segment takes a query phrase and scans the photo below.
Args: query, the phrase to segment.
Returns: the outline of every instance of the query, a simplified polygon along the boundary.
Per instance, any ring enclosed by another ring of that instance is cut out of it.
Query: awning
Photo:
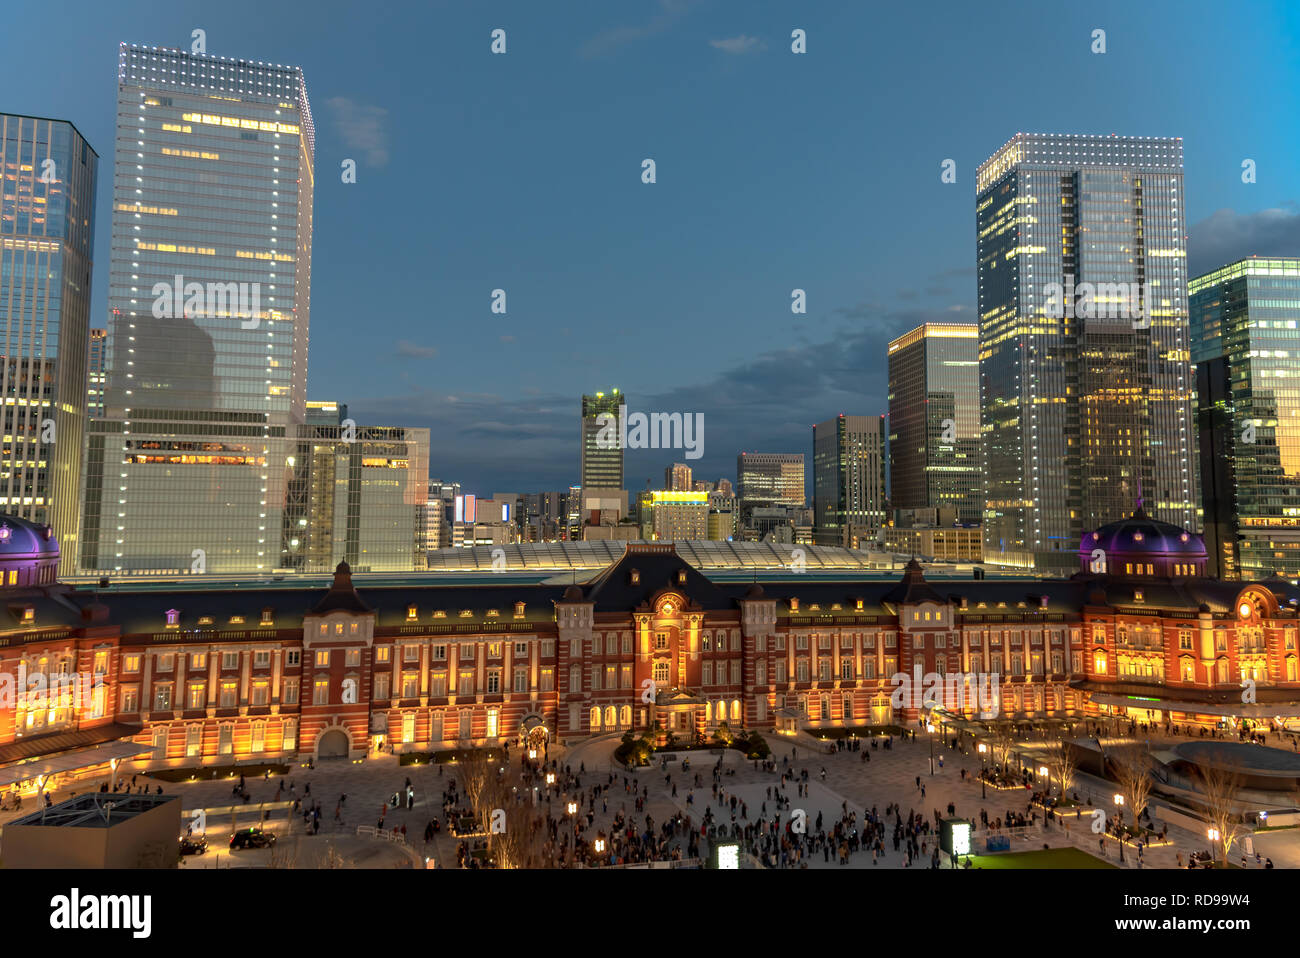
[[[44,733],[39,735],[22,737],[0,747],[0,765],[48,756],[78,748],[82,748],[118,740],[140,733],[142,727],[118,723],[106,723],[92,728]]]
[[[1291,702],[1220,704],[1140,696],[1130,696],[1091,692],[1090,699],[1093,703],[1137,709],[1266,720],[1275,717],[1289,717],[1300,716],[1300,703]]]
[[[0,788],[19,782],[63,772],[69,772],[105,764],[114,759],[125,759],[154,752],[153,746],[129,741],[119,741],[87,748],[64,752],[44,758],[18,763],[0,768]]]

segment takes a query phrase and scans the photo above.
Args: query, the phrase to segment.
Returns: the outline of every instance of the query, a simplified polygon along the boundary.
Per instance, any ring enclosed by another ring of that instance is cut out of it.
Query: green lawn
[[[998,869],[1114,869],[1116,865],[1073,847],[1044,850],[999,853],[971,856],[973,868]],[[964,865],[964,857],[958,866]]]

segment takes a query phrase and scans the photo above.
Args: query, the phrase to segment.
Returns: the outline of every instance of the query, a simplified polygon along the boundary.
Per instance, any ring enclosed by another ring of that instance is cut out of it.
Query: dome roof
[[[27,520],[8,515],[0,515],[0,558],[39,558],[59,556],[59,547],[51,526],[33,523]]]
[[[1184,559],[1205,559],[1207,555],[1203,538],[1172,524],[1150,517],[1140,507],[1131,517],[1105,525],[1093,532],[1085,533],[1082,539],[1079,552],[1081,558],[1086,558],[1099,548],[1111,556],[1138,555]]]

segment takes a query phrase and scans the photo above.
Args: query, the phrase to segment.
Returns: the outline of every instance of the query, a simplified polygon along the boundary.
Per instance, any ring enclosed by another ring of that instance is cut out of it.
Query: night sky
[[[579,393],[620,387],[634,410],[705,413],[704,457],[691,463],[698,478],[733,477],[738,451],[811,453],[811,423],[836,415],[886,412],[885,342],[923,320],[975,321],[974,169],[1017,131],[1183,136],[1191,275],[1247,254],[1300,255],[1297,92],[1300,87],[1300,5],[1283,3],[930,4],[726,2],[554,3],[136,2],[11,4],[0,32],[0,110],[72,120],[101,156],[92,324],[106,325],[117,49],[119,40],[189,49],[194,28],[205,29],[208,53],[303,66],[317,130],[309,397],[345,401],[360,424],[430,426],[432,474],[481,494],[559,489],[577,481]],[[629,452],[626,485],[636,492],[681,452]],[[793,288],[807,290],[807,315],[790,313]],[[790,53],[792,29],[807,31],[807,54]],[[340,163],[357,160],[357,184],[341,183]],[[490,53],[492,29],[506,30],[506,54]],[[641,183],[642,159],[655,159],[657,183]],[[506,290],[507,313],[491,313],[491,292]],[[956,160],[957,183],[940,182],[943,160]],[[1257,183],[1242,183],[1242,160],[1256,161]],[[1096,28],[1106,30],[1106,53],[1091,52]]]

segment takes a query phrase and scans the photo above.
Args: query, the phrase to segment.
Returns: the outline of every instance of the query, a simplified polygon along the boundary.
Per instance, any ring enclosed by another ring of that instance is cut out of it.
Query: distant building
[[[813,426],[814,470],[814,535],[816,543],[824,545],[845,545],[850,526],[879,530],[886,523],[886,429],[884,417],[841,415]]]
[[[665,489],[669,491],[709,491],[693,489],[692,471],[689,465],[682,463],[674,463],[665,469]]]
[[[359,571],[417,571],[426,568],[429,434],[428,428],[322,425],[299,426],[295,452],[287,458],[290,474],[285,516],[286,569],[303,572],[328,572],[342,558]]]
[[[728,496],[733,495],[733,484],[729,479],[723,478],[718,480],[713,491],[715,491]]]
[[[925,323],[891,342],[888,346],[890,497],[893,510],[953,506],[964,523],[980,523],[984,512],[983,489],[979,458],[980,434],[979,326],[971,324]]]
[[[708,539],[708,518],[709,512],[708,493],[690,492],[651,491],[648,500],[643,499],[643,513],[641,520],[642,538],[648,541],[691,541]]]
[[[884,530],[884,549],[889,552],[916,556],[928,561],[938,562],[975,563],[981,562],[983,557],[982,529],[976,524],[964,526],[915,526],[909,527],[891,526]]]
[[[626,406],[626,397],[615,389],[608,393],[583,394],[581,401],[581,424],[580,485],[584,488],[619,489],[625,488],[624,469],[624,452],[620,440],[614,443],[608,442],[608,424],[612,424],[615,436],[621,437],[621,407]]]
[[[1300,577],[1300,384],[1300,258],[1247,258],[1191,280],[1189,302],[1192,337],[1192,359],[1196,363],[1202,498],[1206,546],[1213,574],[1228,578]]]
[[[756,510],[775,508],[800,507],[806,504],[804,454],[767,454],[742,452],[737,458],[737,495],[740,501],[741,524],[745,537],[762,541],[763,535],[753,535],[754,528],[752,518]]]

